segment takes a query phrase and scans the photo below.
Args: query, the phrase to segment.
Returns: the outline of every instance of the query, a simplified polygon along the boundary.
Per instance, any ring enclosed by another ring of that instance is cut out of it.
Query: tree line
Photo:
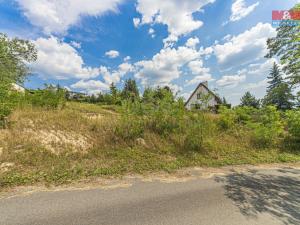
[[[96,104],[117,105],[122,105],[122,101],[128,101],[133,102],[138,101],[147,102],[145,103],[155,102],[158,100],[162,100],[163,98],[167,98],[171,100],[171,101],[175,101],[176,95],[168,86],[152,88],[150,87],[146,87],[142,95],[139,90],[139,89],[135,80],[130,78],[130,79],[125,80],[123,89],[119,90],[113,82],[110,86],[109,92],[105,93],[100,92],[96,94],[88,95],[83,94],[79,93],[73,93],[66,90],[66,99],[70,101],[74,101],[85,102]]]

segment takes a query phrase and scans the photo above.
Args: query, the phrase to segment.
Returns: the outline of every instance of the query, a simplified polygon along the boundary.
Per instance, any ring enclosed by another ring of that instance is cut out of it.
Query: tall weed
[[[293,111],[288,111],[286,114],[287,128],[289,132],[289,133],[295,140],[300,141],[300,111],[298,110],[291,110]]]
[[[281,118],[280,112],[273,106],[267,106],[259,111],[259,114],[257,118],[251,122],[248,123],[248,127],[252,129],[252,140],[254,144],[255,145],[259,147],[267,147],[271,145],[283,134],[284,130],[283,122]]]

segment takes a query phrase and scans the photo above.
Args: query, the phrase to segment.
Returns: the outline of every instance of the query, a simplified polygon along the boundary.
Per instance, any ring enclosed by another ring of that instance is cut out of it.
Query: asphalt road
[[[72,225],[116,225],[120,224],[129,225],[225,225],[252,225],[259,224],[263,225],[284,224],[300,225],[300,169],[287,169],[259,170],[253,170],[242,173],[235,173],[206,179],[200,178],[183,182],[171,183],[134,181],[131,187],[104,190],[100,189],[71,191],[39,192],[28,195],[0,199],[0,225],[7,225]]]

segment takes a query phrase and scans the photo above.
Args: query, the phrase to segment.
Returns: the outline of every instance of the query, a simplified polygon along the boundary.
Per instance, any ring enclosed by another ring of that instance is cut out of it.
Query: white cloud
[[[277,60],[273,59],[264,60],[259,62],[260,63],[251,64],[243,69],[238,71],[234,77],[230,79],[223,79],[221,84],[225,83],[225,80],[229,83],[228,86],[230,88],[221,88],[222,94],[227,97],[228,97],[231,102],[235,105],[239,104],[241,98],[246,91],[250,91],[258,98],[263,98],[266,93],[266,88],[268,85],[268,81],[267,77],[272,66]],[[232,92],[232,87],[236,87],[234,88],[235,94],[234,92],[234,96]],[[247,82],[243,82],[245,77],[247,78]],[[221,87],[227,87],[226,86]]]
[[[203,25],[203,21],[195,20],[193,16],[193,13],[201,11],[202,7],[210,3],[212,3],[216,0],[191,0],[187,1],[177,0],[163,0],[165,1],[157,0],[138,0],[137,6],[137,10],[142,16],[141,22],[134,24],[152,24],[159,23],[164,24],[168,26],[169,36],[165,41],[166,45],[169,42],[176,42],[179,36],[187,34],[199,28]]]
[[[199,59],[198,60],[192,61],[188,63],[188,66],[191,71],[193,75],[196,75],[193,79],[187,82],[187,85],[190,85],[197,84],[204,81],[209,81],[213,80],[212,76],[210,73],[210,69],[203,66],[203,61]]]
[[[181,86],[174,84],[168,84],[168,86],[172,91],[175,95],[176,94],[180,93],[183,89]]]
[[[232,36],[229,34],[228,34],[224,36],[222,40],[227,41],[229,41],[230,40]]]
[[[267,38],[272,37],[276,35],[276,30],[271,25],[267,23],[264,24],[259,22],[256,26],[236,36],[231,37],[229,41],[223,44],[222,45],[218,44],[214,46],[214,52],[217,58],[219,63],[222,68],[229,68],[251,62],[251,61],[262,58],[267,53],[267,49],[266,42]]]
[[[104,54],[110,58],[117,58],[119,56],[119,52],[115,50],[112,50],[108,51]]]
[[[155,36],[155,30],[152,28],[150,28],[148,32],[151,36],[153,39]]]
[[[250,83],[246,84],[244,88],[248,90],[262,89],[263,88],[265,89],[268,85],[268,79],[264,79],[264,80],[254,83]]]
[[[272,67],[274,62],[278,62],[277,61],[276,59],[269,59],[262,63],[250,64],[247,69],[247,73],[250,75],[259,76],[267,76],[269,73]]]
[[[210,77],[209,81],[210,79],[211,81],[211,78],[210,69],[206,67],[204,67],[203,62],[201,59],[200,59],[193,61],[189,62],[188,66],[192,73],[192,74],[200,76],[209,77]]]
[[[198,84],[205,81],[212,81],[213,79],[211,75],[212,74],[205,74],[197,76],[196,76],[191,80],[187,82],[187,86],[191,85]]]
[[[44,78],[52,78],[60,80],[76,78],[81,79],[88,79],[96,77],[99,75],[99,69],[86,66],[85,65],[83,60],[74,47],[69,44],[62,42],[53,36],[49,38],[38,38],[34,43],[36,46],[38,53],[38,58],[36,62],[31,65],[34,73],[38,74]]]
[[[109,87],[111,83],[112,83],[116,84],[120,82],[122,77],[128,73],[133,71],[135,69],[134,68],[131,64],[127,63],[123,63],[119,65],[117,70],[111,71],[106,67],[102,66],[99,69],[99,74],[101,74],[103,78],[104,82],[103,82],[99,80],[81,80],[71,86],[71,88],[78,89],[86,92],[90,94],[98,93],[100,92],[109,90]]]
[[[127,62],[131,60],[131,57],[130,56],[126,56],[123,60],[125,61],[123,62]]]
[[[259,2],[257,2],[247,7],[245,1],[246,0],[235,0],[235,1],[232,6],[231,11],[230,21],[237,21],[245,17],[255,10],[255,9],[259,4]]]
[[[179,95],[184,98],[185,101],[187,101],[190,96],[191,96],[192,92],[193,91],[189,92],[186,92]]]
[[[201,55],[204,55],[206,60],[208,60],[210,58],[214,51],[214,48],[212,47],[203,48],[203,46],[201,46],[199,51]]]
[[[40,27],[48,34],[55,33],[63,33],[67,31],[71,26],[77,24],[83,16],[101,16],[109,11],[114,12],[118,12],[118,5],[124,0],[65,0],[61,1],[57,0],[16,0],[21,7],[25,15],[33,25]]]
[[[186,43],[186,46],[191,48],[195,48],[199,43],[200,42],[198,38],[196,37],[192,38],[189,38]]]
[[[189,64],[188,65],[193,74],[195,74],[198,75],[196,74],[206,73],[210,71],[208,68],[203,68],[203,61],[201,60],[197,60],[189,62]]]
[[[109,71],[106,67],[102,66],[100,68],[100,74],[102,75],[105,82],[106,83],[108,84],[115,83],[115,84],[120,82],[122,77],[128,73],[135,71],[133,65],[130,64],[126,62],[119,65],[117,70]]]
[[[85,66],[84,62],[82,58],[78,53],[74,47],[67,43],[65,43],[52,36],[53,37],[47,38],[40,38],[35,41],[34,42],[38,51],[38,59],[35,63],[31,64],[32,69],[35,74],[37,74],[45,79],[55,79],[59,80],[78,79],[83,80],[77,84],[82,85],[88,83],[84,80],[89,80],[98,76],[102,76],[106,85],[112,84],[112,82],[116,83],[120,82],[121,78],[126,74],[134,71],[134,66],[127,62],[120,64],[116,70],[111,70],[104,66],[96,67],[96,68]],[[99,82],[88,82],[89,85],[94,84],[100,85]]]
[[[123,63],[118,66],[118,70],[121,75],[122,76],[130,72],[133,72],[134,70],[133,64],[132,66],[130,63],[124,62],[126,63]]]
[[[140,18],[133,18],[133,23],[136,28],[141,24],[141,22]]]
[[[81,43],[75,41],[71,41],[70,44],[74,47],[78,49],[82,48],[81,47]]]
[[[87,92],[87,93],[92,94],[93,94],[109,90],[109,85],[102,82],[98,80],[89,80],[87,81],[81,80],[76,83],[71,85],[71,88],[76,89]]]
[[[245,81],[246,77],[245,75],[226,75],[224,76],[216,82],[217,84],[218,85],[222,87],[226,87],[227,86],[231,87],[235,87],[240,83],[244,81]]]
[[[149,86],[158,85],[167,85],[171,83],[175,79],[179,78],[182,73],[181,69],[189,62],[198,59],[202,54],[194,49],[183,46],[176,48],[164,48],[150,60],[146,60],[140,61],[135,64],[136,68],[136,73],[135,77],[141,80],[143,85],[151,85]]]

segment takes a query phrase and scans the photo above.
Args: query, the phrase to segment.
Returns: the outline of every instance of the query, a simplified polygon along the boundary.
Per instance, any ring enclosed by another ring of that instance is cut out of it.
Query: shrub
[[[184,150],[195,151],[199,151],[203,150],[205,140],[210,133],[213,132],[212,129],[211,125],[212,123],[210,118],[206,118],[204,113],[200,112],[198,112],[189,115],[188,119],[184,121],[183,126],[184,126],[182,130],[183,132],[182,136],[183,135],[185,135],[184,139],[183,146],[182,146]]]
[[[286,113],[286,117],[288,129],[290,135],[297,140],[300,140],[300,111],[298,110],[292,110],[294,111],[289,111]]]
[[[219,127],[221,127],[221,129],[227,130],[233,128],[235,125],[237,121],[237,117],[235,111],[233,109],[229,109],[226,107],[223,106],[219,108],[220,118],[218,122]]]
[[[32,93],[26,93],[26,100],[31,104],[34,106],[43,107],[49,109],[55,109],[64,107],[65,103],[65,90],[58,87],[56,87],[49,85],[51,86],[46,86],[46,88],[42,90],[37,90]]]
[[[175,101],[168,98],[164,98],[156,101],[155,103],[151,102],[149,103],[124,101],[123,103],[123,107],[124,114],[128,114],[135,115],[141,117],[144,121],[145,128],[160,135],[166,136],[177,131],[180,127],[185,113],[184,105],[182,101]]]
[[[274,142],[279,136],[283,134],[284,129],[283,128],[283,124],[280,113],[274,106],[267,106],[259,111],[259,114],[257,118],[251,122],[248,123],[248,127],[252,129],[252,139],[253,143],[259,147],[266,147],[274,143]]]
[[[1,84],[0,91],[0,125],[2,128],[5,124],[5,118],[11,113],[12,109],[12,108],[11,104],[7,101],[9,96],[9,92],[8,90],[9,86],[7,85]]]
[[[255,108],[247,106],[243,106],[245,107],[238,107],[235,109],[236,117],[237,121],[242,124],[248,124],[246,123],[253,121],[251,120],[255,120],[255,117],[257,113],[258,111],[260,111]]]
[[[138,138],[143,137],[145,129],[145,125],[143,119],[139,116],[129,115],[125,115],[121,117],[121,118],[118,122],[116,127],[115,128],[114,132],[117,136],[122,138],[124,140],[134,140]]]
[[[251,124],[252,131],[252,135],[251,139],[253,144],[257,147],[266,147],[270,146],[273,142],[276,135],[275,136],[272,129],[270,129],[270,128],[258,123],[255,123]]]
[[[165,100],[161,100],[163,101],[160,101],[156,108],[150,111],[149,117],[150,119],[148,123],[149,128],[154,132],[164,136],[166,136],[173,133],[179,132],[180,127],[181,128],[185,113],[184,104],[181,102],[169,102]]]
[[[14,92],[11,88],[11,85],[6,83],[1,83],[0,86],[0,127],[5,127],[6,125],[6,117],[10,115],[10,114],[17,105],[21,98],[20,94],[15,91]]]

